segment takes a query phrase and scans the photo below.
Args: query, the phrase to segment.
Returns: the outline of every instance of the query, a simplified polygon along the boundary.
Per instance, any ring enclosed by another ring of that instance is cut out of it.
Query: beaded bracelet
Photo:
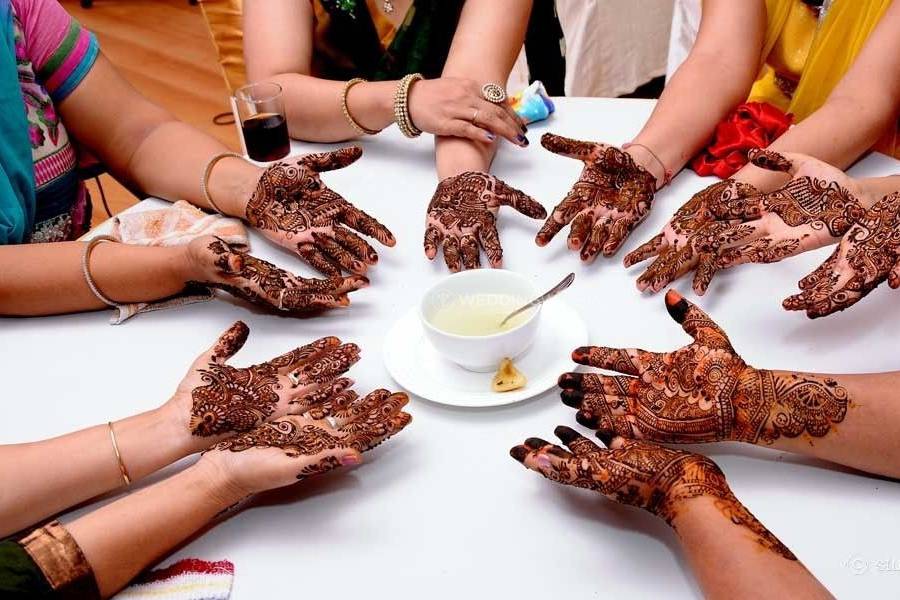
[[[411,87],[414,83],[423,79],[422,75],[418,73],[413,73],[405,76],[401,79],[397,87],[394,98],[394,117],[400,131],[408,138],[414,138],[421,135],[422,131],[416,127],[413,123],[409,113],[408,100],[409,92]]]
[[[351,88],[360,83],[366,83],[367,80],[360,78],[355,78],[346,82],[341,95],[341,108],[344,116],[349,124],[358,135],[374,135],[380,133],[380,130],[369,129],[360,124],[350,113],[348,105],[348,95]]]

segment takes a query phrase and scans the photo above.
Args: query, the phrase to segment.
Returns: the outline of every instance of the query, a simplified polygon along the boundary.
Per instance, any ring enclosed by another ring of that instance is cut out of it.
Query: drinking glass
[[[248,84],[236,90],[234,97],[246,150],[251,159],[261,162],[269,162],[284,158],[290,151],[290,142],[284,109],[282,89],[279,84],[268,82]]]

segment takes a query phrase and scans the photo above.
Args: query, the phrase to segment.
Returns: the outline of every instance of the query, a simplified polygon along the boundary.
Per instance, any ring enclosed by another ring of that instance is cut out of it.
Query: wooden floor
[[[233,149],[239,149],[234,125],[217,126],[211,122],[214,115],[228,110],[227,90],[217,62],[215,50],[207,31],[200,7],[189,5],[188,0],[95,0],[92,8],[83,10],[77,0],[62,0],[63,6],[85,26],[96,34],[103,52],[129,81],[146,97],[165,108],[182,120],[217,138]],[[105,174],[102,181],[110,208],[115,213],[135,203],[137,199]],[[95,207],[94,222],[101,222],[107,218],[94,182],[89,184]]]

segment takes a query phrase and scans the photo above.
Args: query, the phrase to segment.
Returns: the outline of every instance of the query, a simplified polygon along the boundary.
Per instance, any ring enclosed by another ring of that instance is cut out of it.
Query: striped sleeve
[[[26,50],[39,80],[50,94],[53,101],[58,103],[65,99],[80,83],[91,69],[99,53],[99,47],[96,37],[64,10],[57,0],[13,0],[17,15],[24,29]]]

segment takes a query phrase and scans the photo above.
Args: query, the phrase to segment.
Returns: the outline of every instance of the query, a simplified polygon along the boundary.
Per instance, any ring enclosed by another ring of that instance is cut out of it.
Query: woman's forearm
[[[772,392],[775,396],[769,419],[782,433],[771,443],[771,447],[824,459],[869,472],[895,478],[900,478],[900,406],[900,372],[857,375],[814,375],[776,371],[772,372],[774,384]],[[795,429],[797,423],[805,425],[803,432],[792,437],[783,433]],[[818,426],[823,423],[827,426],[824,435]],[[813,427],[819,431],[811,436]]]
[[[125,485],[107,423],[54,438],[34,443],[0,446],[0,480],[15,483],[0,488],[0,537],[19,530],[79,503]],[[136,481],[192,453],[203,449],[217,440],[191,436],[185,423],[169,404],[160,408],[117,421],[112,424],[120,456],[130,479]]]
[[[832,598],[831,594],[774,535],[770,532],[731,494],[723,498],[701,496],[684,501],[672,522],[694,573],[706,598],[803,598],[807,599]]]
[[[107,598],[123,587],[143,569],[156,562],[169,551],[213,519],[216,515],[242,499],[244,493],[229,485],[213,465],[202,460],[193,466],[169,478],[98,509],[65,526],[79,546],[92,569],[102,596]]]
[[[358,136],[344,115],[341,106],[341,96],[346,82],[327,80],[297,73],[286,73],[267,78],[282,86],[289,131],[292,138],[314,142],[338,142],[352,139]],[[397,85],[396,81],[358,83],[349,90],[347,100],[348,109],[354,120],[367,129],[376,130],[384,129],[393,123],[393,98]]]
[[[82,269],[82,258],[86,244],[81,242],[63,242],[50,244],[27,244],[0,248],[0,314],[23,316],[47,315],[100,309],[107,306],[93,294],[86,281]],[[158,300],[180,293],[192,278],[193,268],[185,247],[143,247],[112,243],[101,243],[93,248],[90,258],[90,271],[97,287],[108,298],[119,303],[127,303]]]
[[[494,156],[496,152],[496,143],[482,143],[462,138],[435,136],[435,149],[436,169],[439,181],[468,171],[489,171]]]

